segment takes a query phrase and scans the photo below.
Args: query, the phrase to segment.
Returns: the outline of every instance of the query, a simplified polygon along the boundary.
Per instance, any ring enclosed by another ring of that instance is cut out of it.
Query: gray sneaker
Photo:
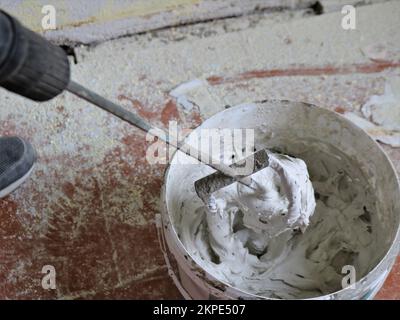
[[[36,160],[36,154],[31,144],[18,137],[0,137],[0,198],[7,196],[10,193],[20,186],[29,176],[33,169],[34,164]]]

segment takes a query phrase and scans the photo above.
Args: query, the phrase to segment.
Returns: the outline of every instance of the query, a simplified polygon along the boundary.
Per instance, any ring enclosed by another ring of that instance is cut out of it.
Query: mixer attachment
[[[239,174],[234,177],[231,177],[219,171],[213,173],[198,180],[194,183],[196,192],[199,197],[204,203],[208,203],[208,200],[212,193],[225,187],[237,182],[246,186],[252,189],[251,182],[251,175],[269,166],[269,160],[268,155],[266,149],[263,149],[256,152],[248,157],[237,162],[231,165],[230,168],[237,170],[243,168],[244,165],[248,165],[251,160],[252,168],[249,173],[250,174],[242,175]]]

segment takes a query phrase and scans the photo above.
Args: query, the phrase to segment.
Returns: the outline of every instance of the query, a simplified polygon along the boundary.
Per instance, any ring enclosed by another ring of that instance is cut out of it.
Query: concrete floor
[[[181,297],[168,275],[158,243],[155,224],[164,167],[149,164],[145,159],[147,143],[142,132],[66,93],[49,102],[37,104],[0,89],[0,135],[20,135],[30,140],[37,148],[39,159],[31,180],[12,195],[0,201],[0,298],[24,299],[35,298],[103,298],[136,299],[159,298],[172,299]],[[193,128],[206,118],[229,105],[272,98],[281,98],[310,102],[340,113],[361,115],[361,106],[373,95],[381,95],[388,80],[400,78],[400,20],[400,3],[395,1],[357,9],[357,30],[345,31],[340,27],[341,13],[332,13],[316,16],[277,17],[252,23],[247,17],[205,23],[110,41],[95,46],[75,48],[78,62],[72,69],[73,79],[123,105],[158,126],[166,127],[169,120],[176,120],[185,128]],[[377,297],[381,299],[400,299],[400,258]],[[176,86],[198,78],[200,84],[183,94],[194,103],[190,107],[180,104],[171,92]],[[53,265],[57,272],[57,290],[45,290],[41,288],[42,265]],[[400,174],[400,148],[382,144],[395,166]],[[384,58],[375,60],[373,48],[378,45]],[[387,129],[383,134],[390,135],[398,133]]]

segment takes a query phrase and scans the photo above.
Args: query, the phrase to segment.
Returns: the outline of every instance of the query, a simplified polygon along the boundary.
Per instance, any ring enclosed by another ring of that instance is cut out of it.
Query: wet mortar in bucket
[[[164,227],[161,231],[166,241],[169,260],[175,260],[175,269],[170,265],[170,274],[176,277],[178,286],[187,298],[272,299],[352,299],[371,298],[379,290],[395,260],[399,249],[399,182],[394,168],[379,146],[363,131],[339,115],[321,108],[297,102],[271,100],[260,103],[240,105],[220,112],[203,123],[197,130],[204,128],[250,128],[255,130],[255,142],[257,149],[266,148],[273,151],[275,155],[284,154],[305,161],[314,191],[316,207],[305,230],[288,230],[274,237],[258,250],[254,250],[254,244],[244,234],[248,234],[240,205],[230,201],[225,213],[216,219],[210,219],[208,210],[196,194],[193,185],[195,181],[213,172],[208,166],[191,161],[188,157],[178,152],[167,170],[162,198],[162,222]],[[216,192],[216,198],[236,193],[239,187],[235,184]],[[186,140],[192,144],[197,136],[193,133]]]

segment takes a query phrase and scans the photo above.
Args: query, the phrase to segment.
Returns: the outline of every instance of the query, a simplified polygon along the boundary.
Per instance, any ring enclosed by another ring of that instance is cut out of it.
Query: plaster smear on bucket
[[[302,189],[303,193],[299,216],[290,221],[288,213],[289,197],[282,185],[281,178],[268,168],[253,176],[256,181],[262,184],[267,193],[263,209],[268,211],[261,224],[249,222],[249,206],[253,214],[255,202],[250,193],[236,183],[215,192],[208,207],[200,202],[195,193],[189,192],[192,188],[195,178],[191,174],[178,186],[176,191],[183,195],[175,226],[182,243],[195,261],[216,279],[249,293],[272,298],[308,298],[324,295],[342,289],[343,267],[348,265],[355,266],[357,280],[367,274],[380,260],[371,253],[378,249],[377,234],[382,232],[375,217],[375,196],[357,164],[339,151],[331,147],[310,142],[302,144],[295,152],[291,141],[292,150],[298,158],[305,160],[315,192],[316,208],[314,213],[314,194],[310,195],[313,187],[303,178],[308,177],[307,169],[302,160],[270,152],[271,159],[285,159],[290,162],[296,161],[298,172],[304,181]],[[209,168],[200,166],[201,175],[209,175]]]

